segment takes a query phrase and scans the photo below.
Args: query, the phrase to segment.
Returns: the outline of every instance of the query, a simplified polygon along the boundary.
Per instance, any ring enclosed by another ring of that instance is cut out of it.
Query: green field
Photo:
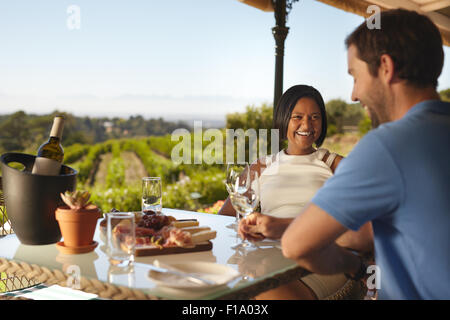
[[[103,211],[107,212],[114,208],[125,211],[131,211],[140,210],[141,178],[145,176],[157,176],[162,177],[163,185],[163,207],[191,210],[204,210],[220,200],[224,200],[228,195],[223,183],[225,176],[225,165],[218,164],[206,165],[185,164],[175,165],[171,159],[171,148],[178,142],[172,142],[169,135],[162,137],[152,137],[136,139],[129,139],[111,140],[93,145],[74,145],[65,149],[65,163],[79,171],[77,189],[88,189],[91,193],[93,202],[100,206]],[[333,136],[326,139],[323,146],[331,151],[346,156],[360,138],[355,134],[346,134]],[[203,142],[203,149],[207,148],[208,142]]]
[[[77,189],[90,190],[93,200],[105,213],[114,208],[123,211],[141,210],[141,178],[147,176],[158,176],[162,178],[163,186],[163,206],[169,208],[217,212],[218,202],[228,196],[223,182],[225,178],[225,166],[216,162],[226,163],[227,144],[225,130],[229,129],[245,131],[250,129],[260,134],[258,130],[270,130],[272,124],[273,108],[265,104],[259,107],[247,106],[245,113],[227,114],[225,128],[213,132],[205,130],[198,132],[195,128],[185,129],[181,123],[175,124],[153,119],[145,120],[141,117],[131,117],[127,120],[123,119],[109,119],[109,131],[104,126],[106,119],[82,118],[67,114],[63,143],[65,153],[63,162],[77,170]],[[332,100],[327,103],[328,125],[327,137],[322,147],[344,156],[348,154],[363,134],[370,129],[370,121],[357,104],[349,105],[340,100]],[[21,152],[34,154],[40,143],[45,140],[47,132],[46,126],[50,125],[54,114],[42,116],[28,115],[23,112],[17,112],[11,115],[0,117],[0,127],[2,134],[0,138],[0,152]],[[172,160],[172,151],[176,154],[180,154],[180,142],[190,141],[187,149],[190,153],[180,165]],[[189,135],[181,135],[178,140],[172,141],[174,128],[182,130]],[[244,150],[247,162],[249,159],[249,138],[245,138],[246,142]],[[203,158],[201,164],[185,164],[190,158],[190,163],[195,163],[199,151]],[[267,153],[270,153],[270,133],[268,139]],[[354,133],[347,133],[348,128],[358,131]],[[237,141],[234,141],[234,154],[236,154]],[[26,132],[25,136],[17,135],[17,132]],[[210,132],[210,140],[205,138]],[[204,140],[198,136],[203,135]]]
[[[113,208],[125,211],[131,211],[140,210],[141,178],[147,176],[158,176],[162,178],[163,186],[163,207],[191,210],[199,210],[213,205],[216,201],[225,199],[227,195],[223,182],[226,175],[222,165],[175,165],[171,160],[171,151],[175,142],[170,141],[170,135],[163,137],[153,137],[137,139],[128,139],[112,140],[93,145],[74,145],[65,149],[65,163],[78,171],[77,189],[88,189],[92,195],[92,201],[106,213]]]
[[[198,211],[217,212],[217,206],[213,205],[218,201],[226,199],[227,193],[223,182],[225,178],[225,166],[221,164],[185,164],[175,165],[171,158],[172,149],[179,141],[171,141],[171,135],[155,137],[119,139],[111,140],[95,144],[75,144],[65,148],[64,163],[78,170],[77,183],[77,189],[83,189],[91,191],[91,200],[100,207],[103,212],[108,212],[113,208],[123,211],[139,211],[141,206],[141,178],[147,176],[158,176],[162,178],[163,186],[163,207]],[[359,134],[337,134],[327,138],[322,146],[345,157],[359,140]],[[211,142],[203,141],[203,151]],[[194,153],[192,149],[191,159],[194,163]]]

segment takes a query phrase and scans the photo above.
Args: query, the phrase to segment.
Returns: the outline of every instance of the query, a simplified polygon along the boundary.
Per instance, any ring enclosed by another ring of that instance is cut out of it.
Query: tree
[[[372,123],[370,119],[366,114],[363,119],[359,122],[358,127],[359,131],[361,135],[364,135],[372,129]]]
[[[343,120],[347,103],[344,101],[340,99],[334,99],[326,103],[327,119],[328,126],[331,128],[335,127],[336,133],[342,133],[343,131]]]
[[[245,113],[235,113],[227,114],[226,119],[226,129],[241,129],[246,130],[251,128],[256,130],[261,129],[271,129],[273,120],[273,109],[271,105],[263,104],[259,107],[251,106],[247,106]]]
[[[348,104],[344,101],[340,99],[333,99],[326,103],[327,118],[328,128],[328,136],[337,133],[344,133],[344,126],[358,126],[359,122],[364,118],[364,113],[363,109],[359,103],[353,104]]]
[[[251,106],[247,106],[245,112],[241,113],[237,113],[227,114],[226,119],[226,128],[235,130],[242,129],[246,134],[248,129],[254,129],[258,140],[257,146],[258,145],[259,154],[263,152],[271,152],[272,148],[272,134],[271,130],[273,126],[273,109],[271,105],[263,104],[259,107]],[[245,136],[246,155],[246,159],[250,160],[250,156],[249,150],[251,142],[250,141],[250,136]],[[265,129],[267,136],[265,137],[260,135],[260,129]],[[259,140],[262,137],[268,140]],[[235,137],[236,144],[238,142],[236,136]],[[264,145],[266,141],[268,145]],[[247,132],[251,134],[251,131]],[[253,148],[252,151],[256,151]]]
[[[27,124],[27,117],[24,111],[18,111],[12,115],[0,125],[0,144],[2,149],[8,151],[21,151],[25,149],[28,145],[30,141],[31,136],[29,128]]]

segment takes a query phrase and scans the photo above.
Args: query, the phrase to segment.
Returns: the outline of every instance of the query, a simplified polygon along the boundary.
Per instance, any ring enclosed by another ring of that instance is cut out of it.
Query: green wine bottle
[[[64,156],[64,152],[61,143],[62,134],[64,123],[64,118],[61,116],[56,116],[54,119],[52,128],[50,133],[50,137],[48,141],[41,145],[38,150],[37,155],[32,171],[33,174],[46,175],[59,175]]]

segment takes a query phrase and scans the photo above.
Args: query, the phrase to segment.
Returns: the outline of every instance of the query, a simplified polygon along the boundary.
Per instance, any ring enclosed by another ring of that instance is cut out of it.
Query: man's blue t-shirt
[[[379,299],[450,299],[450,104],[435,100],[422,102],[416,105],[400,120],[384,124],[365,135],[348,156],[341,161],[334,176],[329,179],[311,201],[317,205],[349,229],[358,230],[365,222],[372,221],[375,240],[375,259],[380,271],[381,280],[378,295]]]

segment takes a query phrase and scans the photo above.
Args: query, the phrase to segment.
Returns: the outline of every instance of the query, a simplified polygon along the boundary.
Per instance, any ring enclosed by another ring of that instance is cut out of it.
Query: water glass
[[[242,194],[246,192],[249,186],[249,180],[248,176],[249,170],[249,165],[246,161],[245,163],[241,164],[228,163],[227,166],[226,179],[225,183],[227,190],[229,194],[237,192]]]
[[[112,212],[107,214],[107,246],[106,250],[111,264],[115,265],[126,266],[134,261],[135,251],[135,216],[133,212]]]
[[[249,184],[249,164],[246,162],[242,164],[227,163],[227,168],[225,184],[227,190],[230,196],[235,193],[240,193],[240,194],[244,193],[248,190]],[[236,213],[236,218],[234,222],[225,227],[233,229],[237,231],[238,224],[240,219],[240,215],[239,211],[235,209]]]
[[[248,176],[249,186],[246,192],[241,194],[242,193],[237,192],[230,194],[230,199],[233,206],[236,211],[242,216],[247,217],[255,210],[259,203],[260,198],[260,194],[259,175],[258,171],[256,170],[250,170]],[[255,247],[252,243],[245,240],[243,240],[241,245],[244,247]]]
[[[144,214],[153,213],[160,213],[162,209],[162,185],[160,177],[143,177],[142,180],[142,211]]]

